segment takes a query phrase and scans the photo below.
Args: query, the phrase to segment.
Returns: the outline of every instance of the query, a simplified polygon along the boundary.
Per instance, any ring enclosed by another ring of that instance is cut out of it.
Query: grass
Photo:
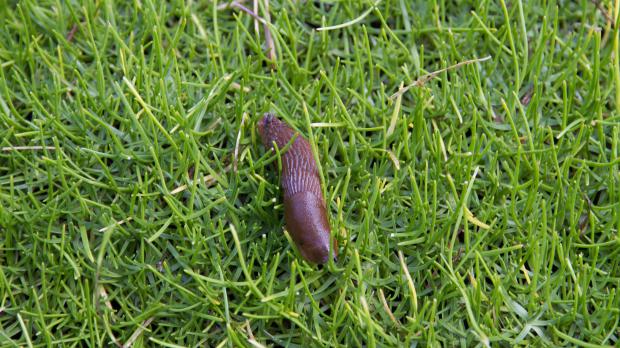
[[[73,2],[24,0],[0,6],[0,346],[6,346],[302,346],[618,346],[620,334],[620,86],[619,1],[380,1],[282,1],[260,2],[257,12],[272,35],[275,60],[266,49],[265,27],[240,9],[208,1]],[[283,209],[276,170],[277,156],[264,152],[255,125],[265,111],[275,112],[310,139],[319,157],[332,228],[341,248],[338,262],[321,268],[304,263],[283,230]],[[398,89],[421,81],[402,94]],[[458,63],[480,60],[442,71]]]

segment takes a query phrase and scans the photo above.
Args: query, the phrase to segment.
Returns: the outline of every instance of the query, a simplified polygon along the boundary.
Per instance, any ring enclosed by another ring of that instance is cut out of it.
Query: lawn
[[[385,0],[381,1],[247,0],[230,4],[207,0],[63,1],[22,0],[0,3],[0,346],[189,346],[229,347],[298,346],[461,346],[616,346],[620,344],[620,22],[620,0],[542,1]],[[265,112],[274,112],[309,140],[318,159],[332,232],[339,245],[339,260],[320,266],[305,263],[285,231],[277,154],[262,147],[256,125]]]

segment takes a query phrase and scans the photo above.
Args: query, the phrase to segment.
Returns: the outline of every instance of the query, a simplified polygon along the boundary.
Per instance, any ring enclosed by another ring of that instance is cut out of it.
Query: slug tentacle
[[[328,261],[330,254],[330,231],[324,197],[321,190],[319,172],[308,141],[299,134],[295,139],[287,151],[282,154],[282,161],[281,186],[283,190],[286,226],[292,238],[303,257],[310,262],[319,263],[324,263]],[[258,124],[258,130],[264,146],[268,149],[272,149],[274,143],[280,148],[286,146],[297,133],[290,126],[276,118],[273,114],[267,113]],[[332,257],[336,256],[335,248],[333,248]]]

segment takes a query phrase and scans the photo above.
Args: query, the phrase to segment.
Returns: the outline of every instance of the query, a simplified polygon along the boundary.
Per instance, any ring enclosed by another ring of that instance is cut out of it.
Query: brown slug
[[[302,256],[308,261],[319,264],[328,262],[330,254],[330,229],[325,201],[321,190],[319,172],[308,141],[299,134],[291,145],[282,155],[282,161],[281,186],[284,197],[284,214],[286,227]],[[297,133],[287,124],[281,121],[270,113],[266,113],[258,124],[258,131],[266,149],[273,149],[273,142],[280,149],[284,148]],[[336,247],[332,248],[332,257],[336,258]]]

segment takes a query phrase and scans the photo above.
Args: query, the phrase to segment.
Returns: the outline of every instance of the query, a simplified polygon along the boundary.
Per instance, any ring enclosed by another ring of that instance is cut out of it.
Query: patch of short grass
[[[420,346],[614,346],[620,335],[620,143],[620,85],[618,1],[540,2],[495,2],[386,0],[377,2],[259,1],[257,15],[268,19],[276,57],[270,61],[264,27],[238,7],[209,1],[64,2],[26,0],[0,7],[0,341],[2,346],[110,346]],[[265,111],[274,111],[310,139],[319,155],[332,228],[341,248],[338,262],[319,268],[304,263],[283,232],[282,200],[273,164],[278,160],[261,147],[255,123]],[[425,75],[462,62],[491,56],[487,59],[446,71],[392,99],[392,95]]]

